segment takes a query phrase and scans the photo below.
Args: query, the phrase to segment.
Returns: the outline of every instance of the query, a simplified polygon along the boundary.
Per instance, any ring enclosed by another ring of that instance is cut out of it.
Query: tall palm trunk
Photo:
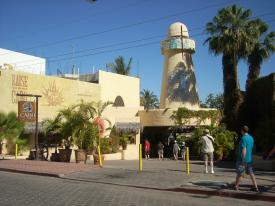
[[[246,86],[246,91],[248,91],[248,90],[252,84],[257,78],[258,80],[258,78],[260,74],[260,64],[258,63],[253,63],[255,64],[250,64],[249,66],[249,70],[247,75]]]
[[[237,72],[237,68],[236,55],[228,54],[224,54],[222,58],[223,68],[223,73],[224,95],[224,119],[227,125],[228,129],[233,130],[237,129],[237,120],[239,108],[242,101],[242,98],[241,93],[239,87]]]

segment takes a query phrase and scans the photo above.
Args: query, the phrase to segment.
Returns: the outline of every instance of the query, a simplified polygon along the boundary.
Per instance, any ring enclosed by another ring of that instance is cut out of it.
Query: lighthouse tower
[[[176,109],[180,107],[185,107],[189,109],[199,109],[199,100],[196,86],[196,82],[193,65],[192,59],[192,55],[195,51],[195,41],[189,38],[187,27],[183,24],[179,22],[175,22],[169,27],[167,39],[163,40],[161,43],[161,52],[164,57],[162,85],[160,101],[160,109],[170,108],[172,109]]]

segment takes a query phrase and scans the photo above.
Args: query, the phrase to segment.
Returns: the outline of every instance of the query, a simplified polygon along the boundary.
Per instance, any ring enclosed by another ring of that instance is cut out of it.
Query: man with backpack
[[[209,134],[209,130],[207,129],[205,129],[204,132],[204,136],[201,137],[201,142],[202,144],[201,151],[203,155],[205,168],[205,173],[208,173],[208,161],[210,158],[210,163],[211,173],[214,174],[213,162],[213,158],[214,146],[213,148],[214,138]]]

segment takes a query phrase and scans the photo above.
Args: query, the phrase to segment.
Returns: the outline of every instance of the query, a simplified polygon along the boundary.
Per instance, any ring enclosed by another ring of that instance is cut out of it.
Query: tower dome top
[[[182,23],[180,22],[176,22],[172,24],[171,24],[168,30],[168,37],[176,37],[181,36],[186,37],[188,38],[189,36],[187,27]]]

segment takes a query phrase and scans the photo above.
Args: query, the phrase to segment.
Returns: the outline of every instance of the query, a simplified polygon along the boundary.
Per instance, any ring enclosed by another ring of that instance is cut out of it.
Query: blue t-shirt
[[[241,161],[242,161],[243,157],[242,156],[242,149],[245,148],[246,148],[246,156],[245,156],[243,161],[246,163],[251,163],[252,161],[252,152],[254,144],[254,140],[252,136],[251,136],[247,133],[245,134],[244,134],[240,141],[239,147],[239,151],[238,160]]]

